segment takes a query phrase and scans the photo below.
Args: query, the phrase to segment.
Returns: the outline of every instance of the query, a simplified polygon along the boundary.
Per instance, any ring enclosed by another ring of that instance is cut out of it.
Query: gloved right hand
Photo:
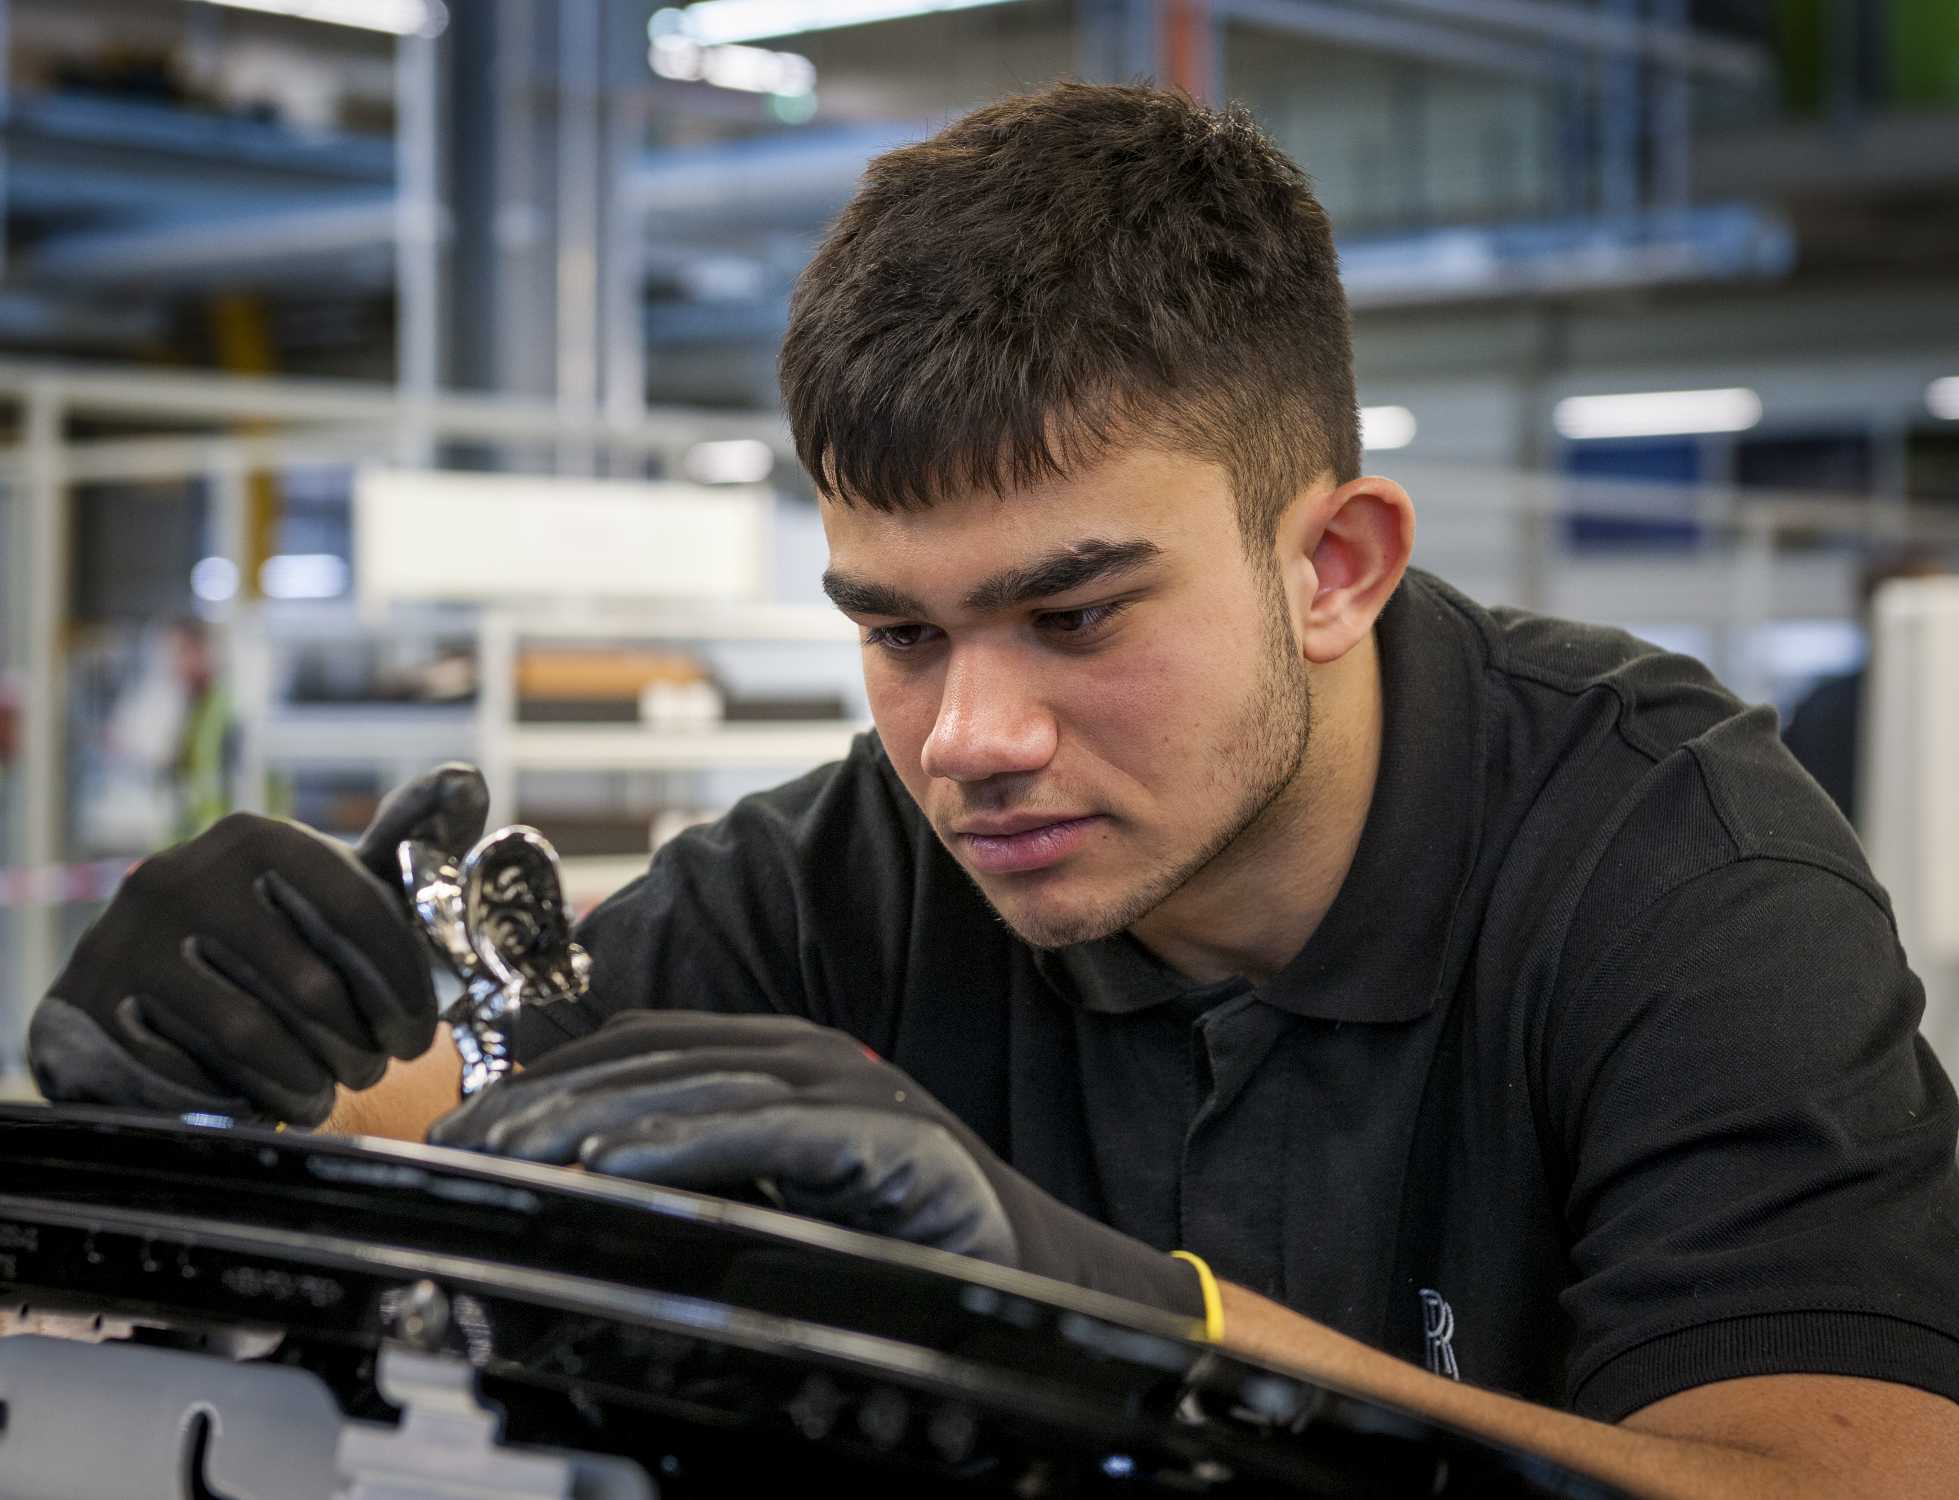
[[[240,812],[136,867],[79,943],[32,1019],[28,1039],[29,1065],[46,1098],[318,1125],[332,1112],[336,1082],[363,1089],[380,1080],[389,1057],[417,1057],[432,1040],[437,1016],[427,954],[392,872],[395,846],[405,837],[421,837],[446,849],[467,848],[481,832],[488,801],[475,769],[452,764],[392,792],[355,851],[298,824]]]

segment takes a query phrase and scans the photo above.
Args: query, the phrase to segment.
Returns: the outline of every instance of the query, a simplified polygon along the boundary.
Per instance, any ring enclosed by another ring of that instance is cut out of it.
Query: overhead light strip
[[[206,3],[230,8],[404,36],[434,37],[445,29],[450,15],[442,0],[202,0]]]
[[[1562,436],[1573,440],[1686,435],[1740,431],[1755,427],[1764,411],[1758,394],[1744,387],[1568,397],[1558,402],[1553,410],[1554,427]]]
[[[1360,411],[1362,448],[1367,451],[1397,450],[1408,446],[1416,435],[1417,422],[1410,409],[1402,405],[1365,406]]]
[[[655,13],[655,30],[670,30],[702,46],[723,45],[1009,3],[1020,0],[698,0],[694,4]]]
[[[268,598],[289,600],[337,598],[347,593],[351,583],[351,569],[347,560],[335,554],[314,553],[310,554],[279,554],[267,558],[261,566],[259,576],[261,592]]]
[[[698,443],[683,456],[682,467],[688,478],[702,484],[755,484],[767,479],[774,466],[775,454],[768,444],[756,439],[734,439]]]
[[[783,98],[806,98],[815,92],[816,72],[809,59],[799,54],[736,44],[701,45],[683,36],[661,33],[650,38],[648,65],[657,76],[677,81],[700,82],[723,89],[776,95]]]

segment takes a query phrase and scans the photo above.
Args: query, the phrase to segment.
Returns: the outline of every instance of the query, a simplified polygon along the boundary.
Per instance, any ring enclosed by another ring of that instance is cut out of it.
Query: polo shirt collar
[[[1445,601],[1440,583],[1412,570],[1376,622],[1384,701],[1382,755],[1375,790],[1352,866],[1320,926],[1295,958],[1259,992],[1262,1000],[1283,1010],[1322,1020],[1379,1023],[1408,1022],[1432,1011],[1458,980],[1470,940],[1458,915],[1476,856],[1484,797],[1485,770],[1481,646],[1468,622]],[[1035,954],[1035,963],[1052,983],[1088,1011],[1127,1013],[1215,989],[1219,999],[1244,987],[1242,981],[1196,988],[1126,934]]]

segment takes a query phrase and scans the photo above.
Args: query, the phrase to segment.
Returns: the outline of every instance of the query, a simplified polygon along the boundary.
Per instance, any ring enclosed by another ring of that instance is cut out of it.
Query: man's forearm
[[[1225,1347],[1266,1363],[1289,1367],[1319,1382],[1406,1409],[1596,1476],[1650,1500],[1706,1500],[1773,1495],[1799,1500],[1881,1493],[1896,1497],[1945,1495],[1959,1454],[1959,1406],[1919,1390],[1872,1381],[1798,1375],[1722,1382],[1658,1403],[1615,1427],[1440,1377],[1360,1343],[1235,1285],[1223,1285]]]
[[[414,1142],[424,1141],[429,1125],[457,1104],[461,1073],[461,1061],[444,1027],[424,1054],[410,1061],[392,1060],[383,1079],[371,1088],[357,1092],[340,1087],[331,1116],[320,1129],[326,1133],[375,1136]]]

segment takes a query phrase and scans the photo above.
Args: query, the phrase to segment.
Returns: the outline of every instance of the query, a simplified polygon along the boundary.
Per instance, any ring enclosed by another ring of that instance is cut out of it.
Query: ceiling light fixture
[[[1928,410],[1935,416],[1949,420],[1959,420],[1959,376],[1950,376],[1933,380],[1926,388],[1925,401]]]
[[[203,0],[209,4],[403,36],[435,37],[447,27],[448,10],[441,0]]]
[[[199,599],[207,603],[224,603],[235,597],[239,580],[239,569],[230,559],[216,555],[204,557],[191,570],[190,581],[192,592]]]
[[[698,0],[695,4],[655,12],[653,23],[704,46],[721,45],[1015,2],[1015,0]]]
[[[817,72],[809,59],[798,54],[741,45],[703,45],[676,34],[655,34],[650,40],[648,64],[657,76],[678,81],[699,82],[726,89],[773,95],[783,98],[803,98],[814,93]]]
[[[278,600],[324,599],[338,597],[347,593],[351,580],[350,567],[346,560],[336,554],[316,553],[312,554],[279,554],[267,558],[260,568],[259,577],[261,592],[268,598]]]
[[[1362,448],[1366,451],[1384,451],[1405,448],[1413,439],[1417,430],[1416,419],[1408,407],[1397,405],[1363,407],[1360,412]]]
[[[754,439],[734,439],[697,443],[683,457],[682,468],[689,478],[704,484],[745,484],[758,483],[767,478],[774,467],[775,454],[767,443]]]
[[[1567,397],[1557,403],[1553,412],[1553,425],[1562,436],[1572,440],[1685,435],[1741,431],[1756,426],[1764,411],[1758,394],[1744,387]]]

